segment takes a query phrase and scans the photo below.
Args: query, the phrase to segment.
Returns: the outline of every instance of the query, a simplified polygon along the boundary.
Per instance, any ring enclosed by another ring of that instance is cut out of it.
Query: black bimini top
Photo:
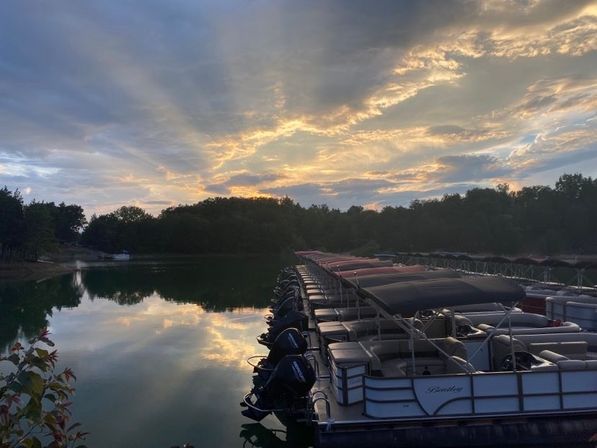
[[[455,271],[446,269],[439,269],[441,270],[414,272],[406,272],[384,273],[352,277],[344,277],[343,280],[351,285],[364,289],[383,285],[400,283],[425,280],[441,278],[457,278],[461,277],[461,274]]]
[[[498,277],[463,277],[461,278],[439,278],[427,280],[395,283],[361,289],[371,300],[389,314],[409,314],[421,310],[482,303],[497,302],[510,305],[524,298],[526,292],[514,281]]]

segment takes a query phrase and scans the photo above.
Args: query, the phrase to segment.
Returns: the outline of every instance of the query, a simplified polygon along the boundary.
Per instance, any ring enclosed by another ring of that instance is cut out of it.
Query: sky
[[[155,214],[164,208],[217,196],[288,196],[305,206],[324,203],[344,210],[354,204],[376,209],[502,183],[516,190],[526,185],[553,184],[563,172],[597,177],[597,2],[568,0],[404,0],[200,0],[2,0],[0,7],[0,184],[19,189],[28,203],[31,199],[81,204],[88,213],[105,213],[124,205],[137,205]]]

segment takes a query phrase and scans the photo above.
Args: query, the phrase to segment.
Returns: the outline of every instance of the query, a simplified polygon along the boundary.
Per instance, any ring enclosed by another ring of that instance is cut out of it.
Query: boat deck
[[[465,446],[477,447],[510,446],[528,447],[535,446],[560,446],[597,447],[597,413],[593,411],[581,411],[568,414],[527,416],[513,415],[499,415],[470,419],[459,417],[434,418],[433,422],[423,420],[419,418],[405,419],[390,418],[386,419],[374,418],[363,414],[363,401],[348,406],[339,404],[335,397],[330,378],[330,373],[319,349],[319,341],[316,321],[309,312],[309,328],[304,334],[309,344],[308,358],[317,373],[317,380],[312,390],[315,423],[316,443],[318,447],[338,447],[347,448],[367,446],[419,446],[453,448]],[[309,311],[309,301],[305,290],[301,287],[301,293],[305,310]],[[593,438],[589,438],[586,434],[594,434]]]

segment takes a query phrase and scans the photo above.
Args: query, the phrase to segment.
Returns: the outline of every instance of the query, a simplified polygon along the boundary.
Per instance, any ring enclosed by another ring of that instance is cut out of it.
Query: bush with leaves
[[[46,347],[53,347],[54,343],[48,337],[48,332],[45,328],[39,335],[29,341],[29,348],[17,342],[6,356],[0,356],[0,448],[85,448],[80,442],[85,439],[86,433],[77,430],[79,423],[71,423],[70,398],[74,392],[71,382],[77,379],[68,367],[59,373],[55,372],[57,357],[57,350],[49,351]]]

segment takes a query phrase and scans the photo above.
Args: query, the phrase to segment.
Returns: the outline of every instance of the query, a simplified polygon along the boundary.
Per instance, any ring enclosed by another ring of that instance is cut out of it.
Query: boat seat
[[[499,367],[506,356],[510,355],[512,351],[510,343],[510,337],[506,335],[496,335],[491,340],[491,352],[493,356],[493,366],[499,368]],[[513,338],[514,351],[527,351],[526,344],[524,344],[517,339]]]
[[[564,370],[597,370],[597,360],[588,360],[570,359],[565,356],[550,350],[544,350],[538,354],[540,357],[553,363],[557,365],[559,369]]]
[[[398,358],[385,361],[381,363],[381,369],[383,377],[400,377],[412,375],[413,369],[412,359]],[[415,362],[415,367],[414,371],[416,376],[421,376],[426,369],[432,375],[439,375],[447,373],[446,362],[440,358],[434,357],[416,357]]]
[[[587,358],[588,343],[584,341],[576,341],[574,342],[538,342],[528,343],[527,346],[528,351],[534,354],[541,356],[539,353],[543,351],[551,351],[561,355],[563,355],[570,359],[583,360]]]
[[[586,366],[584,361],[578,360],[562,360],[564,361],[559,361],[557,364],[561,371],[562,370],[584,370]]]
[[[401,359],[391,359],[393,360],[386,361],[382,363],[381,368],[382,376],[390,378],[407,376],[406,372],[407,364],[405,360]]]
[[[537,354],[539,355],[538,356],[542,358],[555,364],[559,363],[558,362],[567,360],[570,359],[563,355],[547,349],[546,349]]]
[[[446,373],[450,374],[467,373],[473,373],[478,371],[472,364],[465,360],[457,356],[451,356],[448,358],[446,358]]]
[[[349,367],[353,365],[368,364],[371,359],[371,354],[364,350],[362,346],[357,342],[343,342],[341,343],[333,343],[328,346],[328,351],[331,357],[337,365],[344,367]]]

